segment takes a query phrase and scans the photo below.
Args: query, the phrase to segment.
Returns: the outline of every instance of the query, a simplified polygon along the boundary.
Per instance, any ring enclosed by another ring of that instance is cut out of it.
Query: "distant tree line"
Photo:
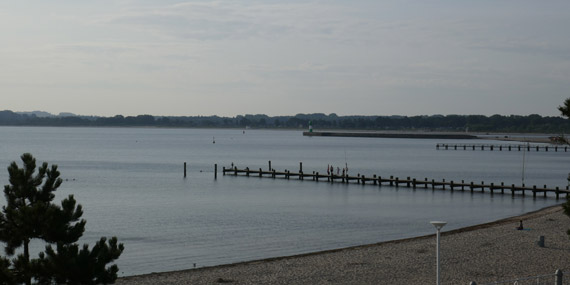
[[[308,114],[299,114],[291,116],[243,115],[232,117],[206,116],[153,116],[149,115],[129,116],[118,115],[113,117],[63,116],[39,117],[33,114],[21,114],[10,111],[0,111],[0,125],[5,126],[82,126],[105,127],[157,127],[202,128],[264,128],[307,129],[310,121],[315,130],[330,129],[390,130],[462,131],[479,132],[525,132],[566,133],[570,132],[570,121],[560,117],[545,117],[534,114],[525,116],[513,115],[508,116],[498,115],[489,116],[477,115],[451,115],[409,116],[338,116],[334,114],[327,115],[322,113]]]

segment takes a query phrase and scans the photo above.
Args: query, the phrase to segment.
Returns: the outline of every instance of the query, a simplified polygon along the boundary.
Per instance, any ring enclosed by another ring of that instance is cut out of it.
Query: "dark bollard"
[[[188,177],[187,176],[187,164],[188,163],[184,162],[184,178]]]
[[[215,164],[214,167],[214,178],[217,179],[217,164]]]
[[[410,187],[410,177],[407,177],[407,181],[406,186],[409,187]]]
[[[269,169],[270,172],[272,170],[271,161],[268,161]]]
[[[300,174],[303,170],[302,163],[302,162],[298,163],[300,164],[299,169]]]

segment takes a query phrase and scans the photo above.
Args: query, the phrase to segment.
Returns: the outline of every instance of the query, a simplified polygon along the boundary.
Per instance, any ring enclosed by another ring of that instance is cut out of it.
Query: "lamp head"
[[[439,230],[448,223],[444,221],[431,221],[430,223]]]

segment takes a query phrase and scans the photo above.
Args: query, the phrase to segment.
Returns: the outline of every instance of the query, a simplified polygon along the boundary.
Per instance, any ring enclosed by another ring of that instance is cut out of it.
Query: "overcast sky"
[[[519,114],[559,115],[557,108],[570,93],[570,1],[495,1],[405,1],[358,0],[296,1],[243,1],[105,0],[89,1],[0,1],[0,110],[26,111],[71,112],[84,115],[213,115],[232,116],[244,114],[293,115],[299,113],[335,113],[343,115]]]

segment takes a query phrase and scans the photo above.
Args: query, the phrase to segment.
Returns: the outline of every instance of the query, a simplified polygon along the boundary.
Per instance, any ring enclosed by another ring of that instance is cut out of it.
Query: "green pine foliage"
[[[49,167],[45,162],[37,169],[35,157],[28,153],[21,155],[23,165],[21,169],[14,161],[8,168],[10,184],[5,186],[4,192],[7,203],[0,213],[0,241],[4,243],[5,251],[8,256],[14,256],[17,250],[23,252],[10,259],[0,257],[0,283],[5,284],[31,284],[35,282],[39,284],[105,284],[112,283],[117,279],[118,265],[106,266],[120,257],[124,248],[123,244],[118,244],[116,236],[110,239],[103,238],[90,249],[86,244],[80,251],[77,242],[84,232],[86,221],[81,218],[83,213],[82,206],[76,203],[73,194],[61,201],[61,205],[53,204],[54,193],[62,183],[56,164]],[[44,240],[47,244],[45,252],[39,253],[38,258],[30,258],[29,245],[32,239]],[[56,244],[55,250],[51,244]]]
[[[564,101],[564,105],[563,106],[559,106],[558,109],[561,113],[561,115],[565,117],[570,118],[570,98],[568,98]]]

